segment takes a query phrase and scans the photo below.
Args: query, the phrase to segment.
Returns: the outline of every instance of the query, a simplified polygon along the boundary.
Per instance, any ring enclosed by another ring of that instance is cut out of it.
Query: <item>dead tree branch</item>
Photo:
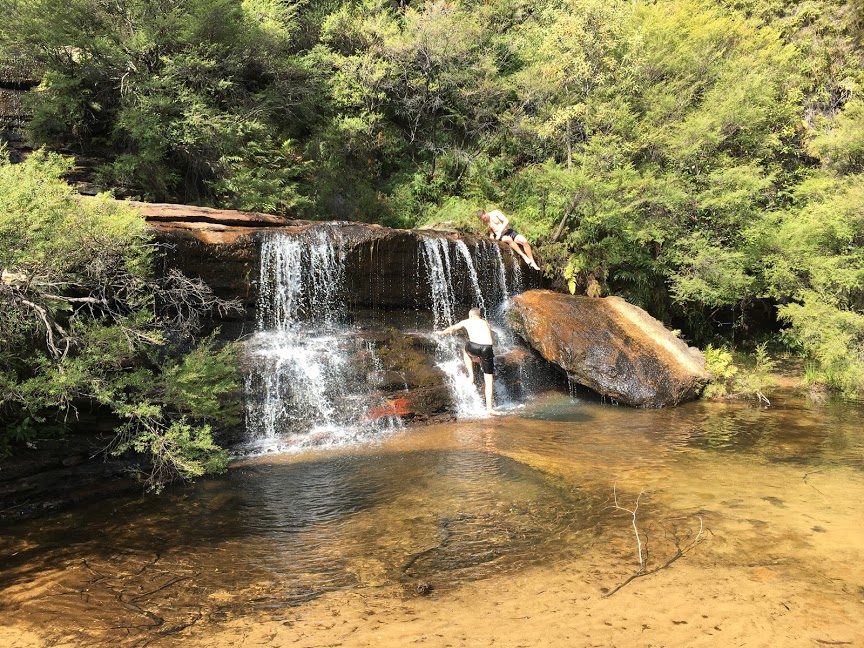
[[[639,561],[639,569],[634,573],[610,591],[604,593],[604,597],[608,598],[637,578],[644,577],[658,572],[669,567],[690,551],[701,541],[704,530],[703,519],[698,515],[699,529],[692,541],[682,547],[682,540],[674,530],[672,534],[672,541],[675,547],[675,553],[663,563],[651,569],[646,569],[647,563],[647,544],[643,555],[643,544],[637,524],[637,514],[641,498],[644,492],[644,487],[640,492],[632,509],[625,508],[618,503],[617,484],[613,486],[614,510],[622,511],[630,514],[637,545],[637,553]]]

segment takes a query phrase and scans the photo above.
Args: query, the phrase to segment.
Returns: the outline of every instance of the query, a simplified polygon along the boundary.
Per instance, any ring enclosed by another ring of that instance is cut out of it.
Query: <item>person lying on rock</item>
[[[541,270],[534,258],[532,247],[524,236],[516,232],[513,228],[509,227],[509,219],[499,210],[493,210],[489,212],[480,208],[477,215],[486,225],[490,238],[505,242],[516,252],[521,256],[528,266],[536,270]]]
[[[436,331],[436,335],[442,336],[451,334],[461,329],[466,330],[469,340],[465,345],[463,352],[463,357],[469,378],[473,384],[474,378],[474,363],[478,361],[484,374],[485,390],[485,396],[488,415],[494,415],[498,414],[493,410],[494,370],[494,362],[493,341],[491,328],[486,320],[482,316],[480,309],[475,307],[470,310],[468,318],[440,331]]]

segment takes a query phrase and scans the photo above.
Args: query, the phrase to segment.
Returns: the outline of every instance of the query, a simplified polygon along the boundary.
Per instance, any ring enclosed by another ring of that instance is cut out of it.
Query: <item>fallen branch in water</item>
[[[644,487],[640,492],[632,509],[625,508],[618,503],[617,484],[613,486],[614,510],[625,512],[631,514],[632,524],[637,544],[637,556],[639,560],[639,569],[633,574],[610,591],[604,593],[603,597],[610,597],[628,584],[638,578],[650,575],[667,568],[691,550],[700,542],[704,529],[702,517],[699,515],[699,531],[690,543],[682,548],[680,539],[676,531],[672,533],[672,539],[676,550],[673,556],[661,565],[652,569],[646,570],[648,556],[647,543],[644,545],[645,549],[643,554],[643,544],[637,524],[637,514],[641,498],[644,492]]]
[[[642,544],[637,525],[636,520],[639,503],[644,492],[644,487],[637,497],[634,507],[632,510],[620,506],[617,495],[617,484],[613,484],[613,490],[614,506],[615,510],[623,511],[631,514],[632,518],[632,524],[637,543],[637,554],[640,567],[636,574],[637,576],[644,570],[645,564],[645,558],[643,557]]]

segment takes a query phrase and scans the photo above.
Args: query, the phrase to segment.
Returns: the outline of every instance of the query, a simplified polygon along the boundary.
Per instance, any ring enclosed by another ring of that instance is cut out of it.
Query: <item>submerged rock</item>
[[[689,347],[645,311],[617,297],[596,298],[573,296],[542,290],[531,290],[512,299],[509,317],[513,329],[545,358],[561,367],[570,379],[622,404],[643,407],[662,407],[674,405],[697,398],[709,379],[704,358],[698,349]]]

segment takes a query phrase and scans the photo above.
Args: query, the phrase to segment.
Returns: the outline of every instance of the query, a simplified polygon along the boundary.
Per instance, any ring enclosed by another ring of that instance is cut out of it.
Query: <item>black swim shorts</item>
[[[480,364],[484,374],[494,374],[494,355],[492,345],[478,344],[470,341],[465,344],[465,352],[470,356],[480,359]]]
[[[515,238],[519,236],[519,235],[515,230],[511,228],[507,228],[507,229],[503,231],[500,238],[507,236],[515,240]]]

